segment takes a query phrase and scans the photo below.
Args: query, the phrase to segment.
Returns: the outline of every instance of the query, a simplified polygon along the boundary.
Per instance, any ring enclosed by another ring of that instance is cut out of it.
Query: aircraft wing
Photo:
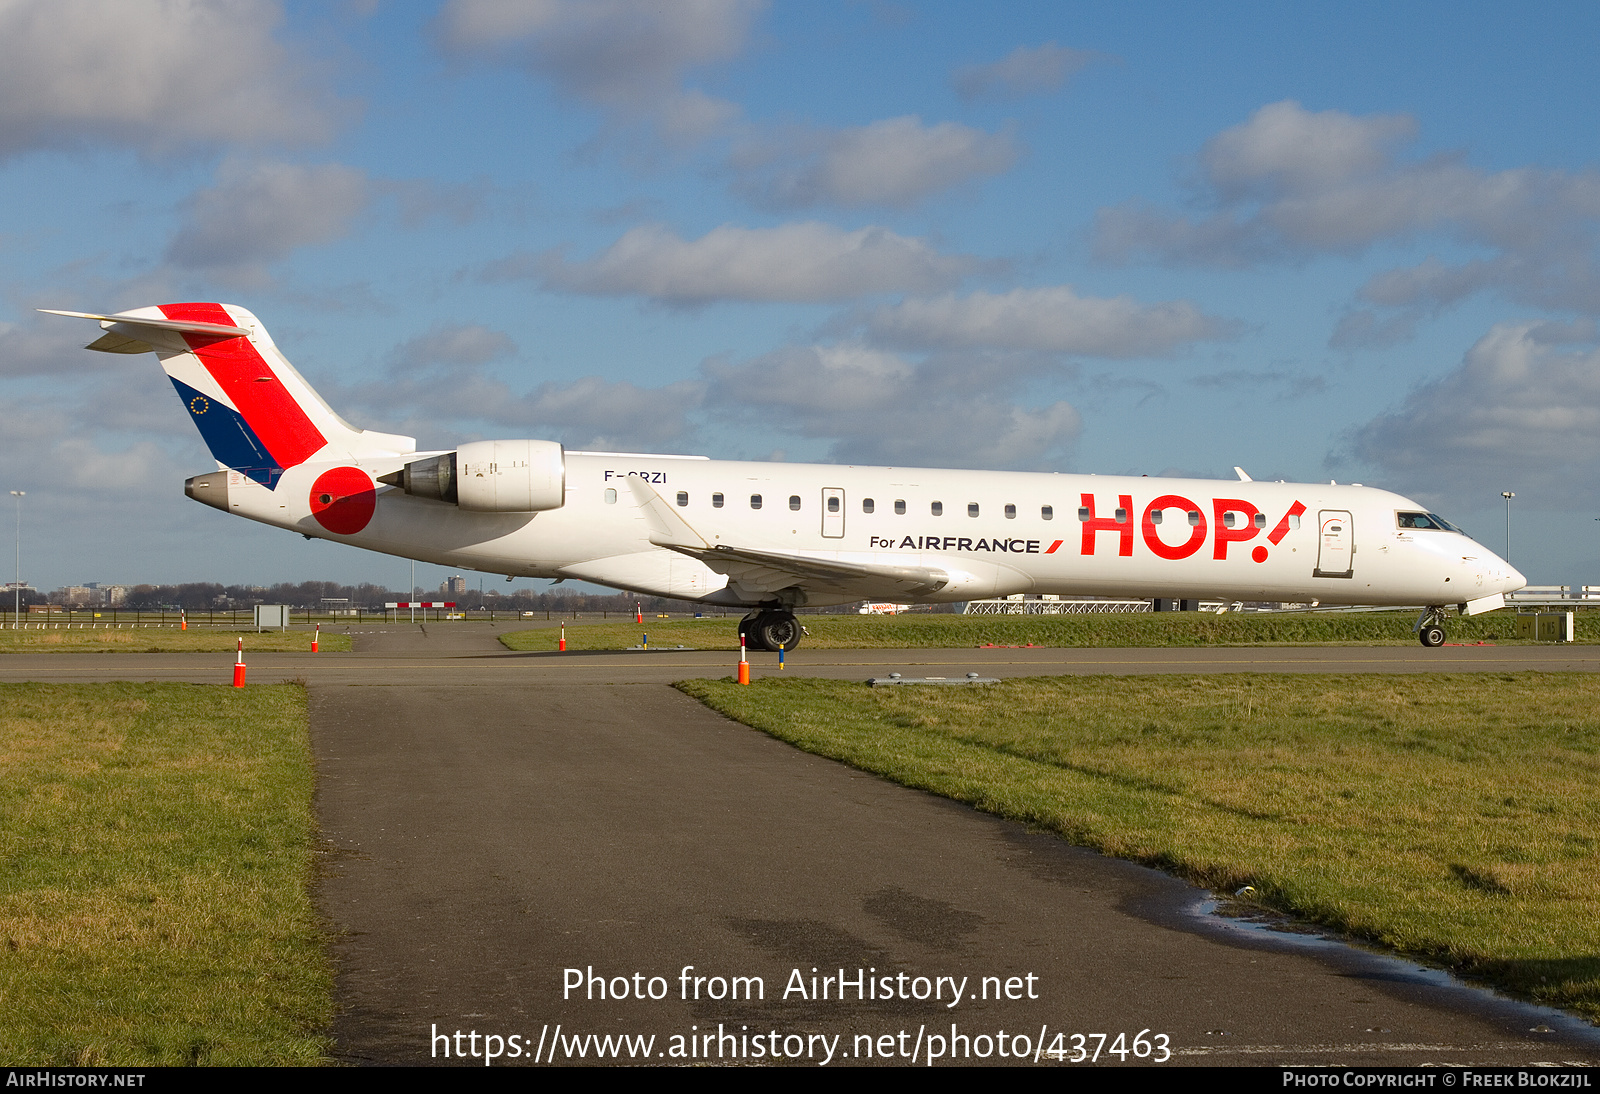
[[[951,575],[937,567],[848,560],[822,553],[784,551],[711,542],[689,525],[652,486],[637,477],[628,483],[650,526],[651,543],[696,558],[747,593],[760,594],[797,586],[816,593],[848,599],[932,595],[950,583]]]

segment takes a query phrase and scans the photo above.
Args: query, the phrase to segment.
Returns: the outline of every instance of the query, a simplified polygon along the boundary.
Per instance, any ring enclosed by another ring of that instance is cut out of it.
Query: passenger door
[[[1353,560],[1354,548],[1351,515],[1348,511],[1322,510],[1319,514],[1319,550],[1317,566],[1314,572],[1314,577],[1349,578],[1353,576]]]

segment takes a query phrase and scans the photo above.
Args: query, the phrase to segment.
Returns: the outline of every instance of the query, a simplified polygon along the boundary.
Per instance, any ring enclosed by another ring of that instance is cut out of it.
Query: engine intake
[[[409,463],[399,471],[379,477],[378,481],[398,488],[410,495],[456,504],[463,510],[489,512],[526,512],[552,510],[563,506],[565,489],[564,451],[559,443],[535,440],[499,440],[468,443],[449,453]]]

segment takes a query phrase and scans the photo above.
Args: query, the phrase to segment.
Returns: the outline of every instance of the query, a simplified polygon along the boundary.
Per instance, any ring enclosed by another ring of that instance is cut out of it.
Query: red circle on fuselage
[[[310,491],[310,506],[313,517],[326,529],[337,534],[353,534],[365,528],[374,514],[376,501],[375,485],[367,473],[355,467],[339,467],[325,472],[317,478]]]

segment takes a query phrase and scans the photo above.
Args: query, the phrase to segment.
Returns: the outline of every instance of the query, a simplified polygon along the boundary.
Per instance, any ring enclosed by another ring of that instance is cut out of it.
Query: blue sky
[[[250,307],[297,366],[348,419],[438,446],[498,435],[718,457],[1215,476],[1368,482],[1417,498],[1499,549],[1505,541],[1502,490],[1516,490],[1512,559],[1535,582],[1600,582],[1600,358],[1595,34],[1600,12],[1588,5],[948,4],[448,0],[442,3],[106,0],[0,0],[0,367],[7,489],[24,489],[24,578],[44,588],[85,581],[409,580],[409,564],[228,519],[181,496],[182,479],[212,466],[152,359],[83,353],[92,330],[32,309],[114,310],[180,300],[220,300]]]

